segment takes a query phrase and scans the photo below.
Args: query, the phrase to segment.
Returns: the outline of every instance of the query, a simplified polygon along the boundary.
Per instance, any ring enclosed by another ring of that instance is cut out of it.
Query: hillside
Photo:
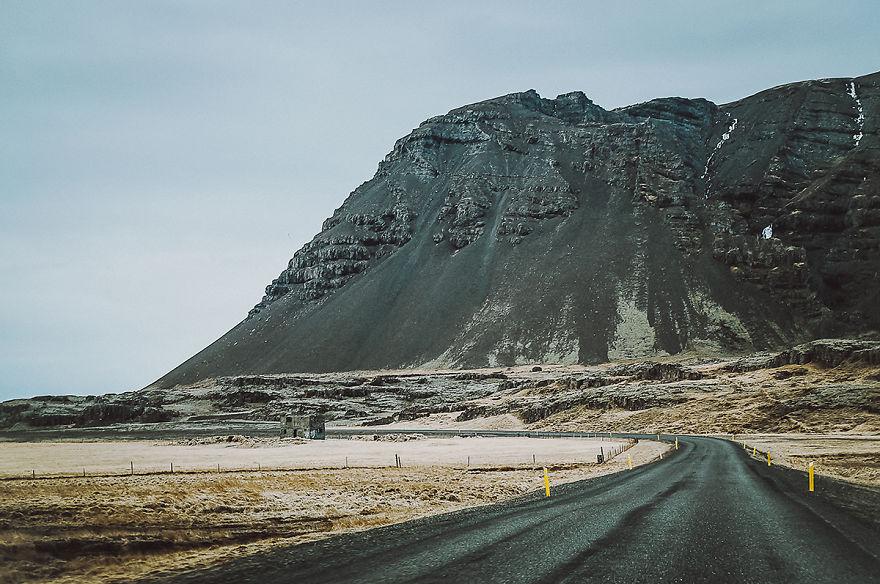
[[[880,107],[880,73],[852,79],[827,79],[783,85],[723,106],[701,99],[662,98],[608,112],[577,91],[546,100],[531,90],[465,106],[428,120],[395,144],[372,178],[354,190],[311,242],[298,251],[247,318],[215,342],[153,384],[158,388],[229,375],[415,367],[475,368],[530,363],[581,364],[682,353],[715,354],[780,348],[817,337],[874,334],[880,329],[880,163],[877,120]]]

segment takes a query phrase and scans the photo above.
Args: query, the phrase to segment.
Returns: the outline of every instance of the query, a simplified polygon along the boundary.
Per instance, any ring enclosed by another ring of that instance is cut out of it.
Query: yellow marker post
[[[548,473],[548,472],[545,466],[543,469],[544,473],[544,477],[545,495],[546,497],[550,497],[550,485]]]
[[[678,437],[676,437],[675,442],[675,449],[678,450],[679,448],[679,442]]]
[[[628,454],[627,457],[628,466],[631,471],[633,467],[633,463],[631,455]]]
[[[756,447],[753,447],[752,457],[756,456]]]
[[[809,492],[814,492],[814,463],[810,461],[808,468],[808,486]]]
[[[767,463],[768,467],[771,466],[771,455],[769,451],[767,453]]]

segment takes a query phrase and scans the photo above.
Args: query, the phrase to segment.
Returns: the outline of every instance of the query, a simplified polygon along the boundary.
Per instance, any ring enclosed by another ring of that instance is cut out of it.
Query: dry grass
[[[832,369],[824,369],[811,365],[797,365],[739,373],[724,372],[718,367],[703,369],[706,379],[692,383],[692,389],[685,391],[687,400],[677,404],[634,410],[618,408],[600,409],[578,406],[554,414],[531,425],[530,429],[586,431],[597,428],[622,432],[703,433],[725,433],[764,432],[825,434],[846,433],[861,435],[880,434],[880,414],[874,409],[831,404],[817,395],[830,385],[854,383],[876,386],[875,394],[880,397],[880,386],[874,378],[877,368],[840,367]],[[816,405],[792,408],[791,404],[815,399]],[[774,376],[788,372],[794,374],[791,378],[779,379]]]
[[[770,434],[736,435],[737,442],[744,442],[750,450],[753,446],[760,452],[770,452],[772,461],[795,469],[806,470],[810,462],[814,463],[816,473],[867,485],[880,486],[880,436],[820,436],[801,434],[784,435]]]
[[[151,573],[204,565],[230,556],[245,555],[270,546],[298,543],[347,531],[364,529],[436,513],[499,501],[542,488],[541,469],[513,468],[492,471],[436,466],[421,467],[252,472],[64,478],[3,481],[0,493],[0,582],[121,582]],[[623,470],[625,458],[602,465],[564,464],[550,474],[554,484]],[[653,459],[667,446],[644,442],[629,451],[637,465]]]
[[[136,473],[169,472],[173,462],[176,472],[214,469],[257,470],[259,464],[262,469],[304,469],[354,466],[371,467],[395,465],[395,454],[407,465],[459,466],[491,464],[524,464],[536,456],[538,462],[594,462],[601,448],[608,449],[624,444],[618,440],[593,440],[560,438],[538,439],[502,437],[492,438],[448,437],[397,442],[335,439],[316,441],[273,439],[222,441],[115,441],[112,448],[107,448],[108,441],[0,442],[0,477],[27,476],[35,469],[37,478],[43,476],[80,474],[84,469],[87,474],[127,474],[132,461]]]

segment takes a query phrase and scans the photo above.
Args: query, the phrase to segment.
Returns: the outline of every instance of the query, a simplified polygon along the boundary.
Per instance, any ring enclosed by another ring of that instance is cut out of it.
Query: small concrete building
[[[322,416],[316,414],[310,415],[296,415],[288,413],[281,416],[281,437],[295,437],[324,440],[325,436],[325,422]]]

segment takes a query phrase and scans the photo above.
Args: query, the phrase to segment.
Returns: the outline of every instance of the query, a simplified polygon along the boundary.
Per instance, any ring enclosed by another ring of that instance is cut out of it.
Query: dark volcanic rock
[[[8,428],[21,424],[32,427],[46,427],[72,425],[81,426],[114,424],[131,422],[148,423],[171,421],[174,417],[172,412],[164,410],[161,398],[136,392],[131,392],[126,394],[113,394],[106,396],[90,397],[68,396],[55,396],[51,399],[45,398],[34,398],[30,400],[16,400],[0,403],[0,428]]]
[[[770,368],[782,367],[788,365],[801,365],[811,363],[823,368],[832,368],[847,363],[864,367],[880,366],[880,341],[873,341],[842,339],[821,339],[809,342],[778,353],[765,353],[742,358],[724,367],[728,371],[739,372]]]
[[[823,339],[801,345],[780,353],[771,360],[770,364],[774,367],[779,367],[784,365],[813,363],[821,367],[835,367],[846,362],[859,364],[880,366],[880,342],[837,339]]]
[[[675,363],[669,364],[652,362],[637,363],[628,365],[622,365],[608,369],[608,374],[614,376],[624,376],[640,380],[652,380],[668,382],[672,381],[691,380],[695,380],[702,379],[702,374]]]
[[[531,363],[584,363],[676,353],[690,349],[745,351],[775,349],[821,336],[846,336],[880,329],[880,163],[877,121],[880,117],[880,73],[853,79],[828,79],[783,85],[720,107],[703,99],[664,98],[607,112],[578,91],[547,100],[530,90],[462,107],[428,120],[395,144],[372,179],[355,189],[312,241],[297,252],[249,316],[230,332],[157,382],[162,387],[225,375],[410,367],[477,367]]]

